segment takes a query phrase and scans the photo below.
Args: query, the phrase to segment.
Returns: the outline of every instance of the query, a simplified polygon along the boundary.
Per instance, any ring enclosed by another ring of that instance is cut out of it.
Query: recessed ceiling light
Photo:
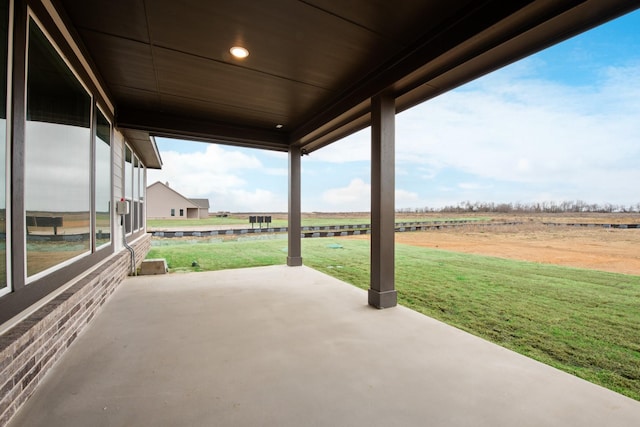
[[[241,59],[246,58],[249,54],[248,50],[245,48],[237,46],[235,46],[230,49],[230,53],[235,57]]]
[[[278,124],[277,123],[276,128],[279,129],[283,128],[284,125],[282,124]]]

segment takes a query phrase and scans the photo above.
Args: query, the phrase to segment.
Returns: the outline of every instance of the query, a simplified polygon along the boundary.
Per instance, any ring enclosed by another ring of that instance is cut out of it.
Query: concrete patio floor
[[[446,426],[640,426],[640,403],[519,355],[403,307],[378,311],[366,305],[367,293],[307,267],[274,267],[128,278],[14,418],[10,426]]]

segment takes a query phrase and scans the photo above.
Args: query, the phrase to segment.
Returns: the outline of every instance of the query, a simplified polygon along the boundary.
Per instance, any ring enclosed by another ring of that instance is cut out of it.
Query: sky
[[[463,202],[526,203],[580,200],[588,203],[637,205],[640,201],[640,12],[636,11],[497,71],[399,114],[396,118],[396,208],[438,208]],[[163,162],[163,170],[148,170],[148,185],[160,180],[189,198],[210,198],[211,211],[248,212],[287,212],[287,154],[196,142],[156,138]],[[302,212],[370,211],[370,132],[368,128],[302,158]]]

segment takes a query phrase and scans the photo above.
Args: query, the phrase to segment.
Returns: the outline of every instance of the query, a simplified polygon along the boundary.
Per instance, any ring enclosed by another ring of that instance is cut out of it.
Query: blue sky
[[[632,13],[495,72],[396,116],[396,208],[440,207],[468,200],[472,202],[529,202],[580,200],[590,203],[639,204],[640,197],[640,11]],[[249,212],[287,211],[287,154],[226,146],[156,138],[164,164],[162,171],[149,170],[148,184],[161,180],[188,197],[210,199],[213,211]],[[302,158],[302,211],[368,211],[370,207],[370,130],[366,129]]]

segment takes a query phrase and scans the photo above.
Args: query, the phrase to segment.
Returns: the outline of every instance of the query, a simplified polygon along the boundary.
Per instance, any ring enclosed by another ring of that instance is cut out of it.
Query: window
[[[125,194],[125,198],[129,203],[129,213],[125,215],[124,222],[125,220],[125,230],[126,234],[132,233],[132,215],[133,207],[132,203],[133,199],[133,155],[132,151],[129,147],[125,145],[125,172],[124,176],[125,180],[124,184]]]
[[[184,210],[182,209],[179,210],[179,215],[180,217],[184,216]]]
[[[111,149],[111,125],[101,112],[97,110],[95,149],[95,217],[94,215],[96,248],[109,243],[111,239]]]
[[[92,98],[34,20],[30,17],[28,35],[27,91],[25,139],[25,177],[26,265],[28,278],[90,251],[91,240],[90,191],[91,164],[90,159]]]
[[[140,220],[139,221],[140,227],[142,230],[145,226],[145,212],[144,205],[146,186],[145,187],[146,179],[146,169],[143,163],[140,161],[140,168],[139,191],[139,212],[138,212]]]
[[[140,176],[139,159],[134,155],[133,164],[133,196],[131,208],[132,212],[133,226],[133,230],[139,230],[139,184]]]
[[[175,209],[172,208],[171,211],[170,215],[173,217],[174,215],[175,217]]]
[[[6,203],[7,175],[7,90],[8,83],[7,78],[8,38],[9,15],[9,1],[0,1],[0,295],[10,290],[7,278],[7,254],[6,249],[7,243],[6,239],[7,227],[6,215],[7,209]]]

